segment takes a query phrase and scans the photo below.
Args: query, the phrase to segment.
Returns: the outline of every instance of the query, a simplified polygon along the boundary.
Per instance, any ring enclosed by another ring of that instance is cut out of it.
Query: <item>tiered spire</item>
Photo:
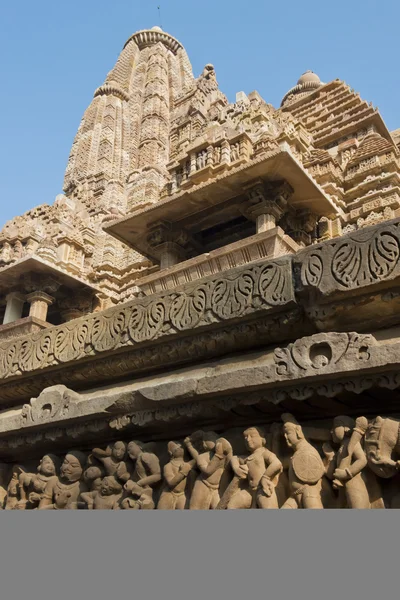
[[[67,194],[73,197],[79,197],[87,203],[99,205],[113,206],[123,213],[135,202],[155,202],[164,183],[165,167],[169,159],[169,143],[171,112],[178,97],[188,92],[194,83],[191,66],[187,55],[181,44],[173,37],[156,27],[151,30],[140,31],[129,38],[122,51],[115,66],[108,75],[104,84],[96,90],[93,100],[85,113],[73,145],[65,177],[64,187]]]

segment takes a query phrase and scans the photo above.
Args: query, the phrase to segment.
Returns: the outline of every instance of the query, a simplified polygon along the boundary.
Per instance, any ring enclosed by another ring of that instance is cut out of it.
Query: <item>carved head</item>
[[[143,446],[142,442],[138,441],[131,441],[128,445],[127,451],[128,453],[129,458],[130,458],[135,461],[139,458],[143,451]]]
[[[56,456],[52,454],[44,456],[41,460],[38,467],[38,472],[47,477],[53,476],[57,474],[60,466],[60,459]]]
[[[92,488],[93,488],[93,483],[97,480],[104,477],[104,472],[103,468],[99,465],[91,465],[84,471],[83,478],[86,483]]]
[[[73,482],[77,481],[82,477],[83,473],[87,460],[86,455],[78,451],[70,451],[65,457],[61,467],[60,474],[62,478],[69,482]]]
[[[127,450],[127,446],[124,442],[120,441],[116,441],[113,445],[111,449],[111,455],[114,459],[118,461],[122,461],[125,458]]]
[[[302,428],[294,416],[288,413],[284,413],[281,417],[284,422],[283,429],[284,436],[287,444],[289,448],[296,448],[299,442],[305,439]]]
[[[19,491],[19,478],[21,474],[25,472],[25,468],[20,465],[14,465],[12,468],[11,475],[11,479],[8,486],[7,490],[9,496],[17,496]]]
[[[122,493],[122,485],[112,476],[108,476],[103,479],[101,483],[100,492],[102,496],[108,496]]]
[[[229,441],[225,438],[218,438],[216,442],[216,446],[215,448],[216,452],[220,455],[228,456],[233,454],[232,446],[231,445]]]
[[[211,451],[215,449],[216,442],[218,437],[215,432],[210,431],[206,431],[202,433],[204,434],[202,439],[203,445],[204,450],[209,451]]]
[[[332,439],[334,443],[339,444],[344,440],[345,436],[349,436],[355,425],[354,420],[350,417],[341,415],[334,418],[333,425],[331,432]]]
[[[169,455],[173,458],[183,458],[184,456],[184,449],[183,445],[178,442],[172,441],[170,441],[167,446]]]
[[[266,444],[265,434],[261,428],[257,427],[251,427],[246,429],[243,434],[245,441],[247,449],[252,452],[262,447]]]

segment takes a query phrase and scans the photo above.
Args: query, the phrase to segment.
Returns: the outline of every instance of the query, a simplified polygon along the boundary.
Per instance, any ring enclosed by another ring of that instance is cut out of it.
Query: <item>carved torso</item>
[[[176,461],[173,459],[165,466],[164,470],[165,474],[171,479],[180,473],[180,468],[185,462],[181,460]],[[184,477],[178,484],[173,487],[169,487],[168,485],[165,485],[165,490],[174,493],[175,495],[179,495],[184,494],[187,483],[187,477]]]
[[[51,500],[53,504],[53,508],[61,510],[67,508],[67,509],[76,503],[81,500],[81,493],[86,492],[87,488],[85,483],[81,481],[70,483],[63,482],[57,477],[49,481],[46,487],[46,489],[43,495],[43,499]],[[65,500],[67,500],[67,503],[65,507]]]
[[[109,496],[103,496],[97,491],[94,498],[93,508],[96,510],[114,510],[119,508],[119,502],[121,495],[114,494]]]

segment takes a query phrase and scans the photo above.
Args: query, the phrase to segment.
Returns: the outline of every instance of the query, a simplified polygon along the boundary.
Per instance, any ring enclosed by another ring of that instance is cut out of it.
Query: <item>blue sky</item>
[[[62,190],[63,175],[72,143],[81,118],[96,89],[112,67],[125,41],[133,32],[160,24],[156,5],[161,4],[161,26],[179,39],[186,48],[197,77],[206,63],[214,63],[221,89],[232,102],[237,91],[250,92],[255,89],[269,102],[278,107],[283,95],[306,69],[317,72],[322,80],[343,79],[379,109],[390,130],[400,127],[399,101],[400,91],[399,46],[400,2],[396,0],[311,0],[276,2],[257,0],[203,0],[199,2],[187,0],[71,0],[63,3],[47,0],[22,0],[2,4],[0,27],[0,45],[2,88],[0,106],[3,117],[2,142],[0,146],[0,227],[10,218],[42,203],[51,203]]]

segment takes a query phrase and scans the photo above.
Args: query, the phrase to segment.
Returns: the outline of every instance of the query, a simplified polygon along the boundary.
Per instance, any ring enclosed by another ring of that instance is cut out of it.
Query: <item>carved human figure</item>
[[[60,476],[50,479],[46,487],[39,505],[39,509],[54,509],[59,510],[84,508],[85,506],[82,500],[81,494],[87,491],[87,487],[85,482],[81,480],[87,460],[86,455],[78,451],[69,451],[65,457],[60,470]]]
[[[350,416],[338,416],[334,419],[331,434],[333,443],[340,446],[335,454],[329,445],[325,444],[323,448],[327,460],[326,469],[326,476],[333,481],[333,487],[339,491],[339,496],[343,496],[343,501],[339,503],[349,508],[362,509],[371,508],[367,486],[362,476],[362,471],[367,465],[367,457],[361,445],[361,441],[368,426],[368,421],[364,418],[359,419],[355,422]]]
[[[121,463],[125,460],[127,452],[127,445],[121,441],[117,441],[105,450],[100,449],[96,448],[92,450],[92,455],[103,464],[105,472],[107,476],[112,476],[116,474]]]
[[[106,475],[104,465],[97,460],[91,453],[87,460],[86,468],[83,474],[83,479],[87,486],[90,491],[99,491],[103,480]]]
[[[32,473],[22,473],[19,478],[21,485],[21,500],[19,504],[19,509],[34,509],[38,507],[45,491],[47,485],[51,479],[57,477],[60,467],[61,460],[53,454],[48,454],[41,459],[36,474]]]
[[[287,445],[293,452],[290,463],[288,477],[289,475],[290,496],[283,505],[282,508],[287,509],[301,508],[308,509],[323,509],[321,497],[321,481],[326,469],[318,452],[305,438],[302,428],[293,416],[289,414],[283,414],[282,419],[284,423],[283,430]]]
[[[197,170],[199,170],[205,167],[206,166],[207,156],[207,151],[205,150],[203,150],[197,153],[196,165],[197,163]]]
[[[153,491],[150,487],[144,488],[140,486],[136,483],[132,481],[128,481],[125,486],[125,490],[130,494],[121,500],[121,509],[128,510],[136,509],[137,510],[152,510],[156,507],[153,498]]]
[[[134,467],[132,473],[128,464],[124,471],[124,464],[119,466],[117,474],[122,480],[127,481],[130,479],[142,487],[152,487],[161,480],[161,470],[158,457],[153,453],[145,452],[142,442],[138,441],[133,441],[128,444],[127,450],[128,456]]]
[[[134,496],[141,502],[145,502],[145,498],[151,498],[152,503],[153,492],[154,486],[161,481],[161,469],[158,457],[154,453],[144,452],[142,443],[138,441],[133,441],[128,444],[127,452],[133,468],[128,464],[122,463],[118,467],[116,475],[120,480],[125,482],[125,491]],[[127,502],[124,502],[124,508],[128,508]],[[143,495],[143,501],[139,500]]]
[[[229,442],[224,438],[215,439],[216,435],[212,432],[207,432],[199,431],[184,440],[186,447],[196,463],[200,473],[195,482],[190,501],[189,509],[194,510],[202,510],[215,509],[220,501],[219,489],[222,477],[232,458],[232,448]],[[192,443],[197,440],[201,441],[204,452],[200,453]]]
[[[123,488],[120,482],[113,476],[107,476],[103,478],[100,488],[101,489],[88,492],[84,492],[81,494],[82,500],[86,503],[89,510],[120,510],[120,503],[122,496]]]
[[[0,463],[0,510],[4,509],[6,505],[7,495],[7,488],[9,480],[10,465],[4,463]]]
[[[11,478],[7,488],[7,498],[5,506],[5,510],[10,510],[19,509],[19,504],[21,500],[21,494],[22,486],[20,480],[21,475],[25,473],[25,469],[20,465],[13,465],[11,473]]]
[[[214,147],[214,152],[213,161],[215,165],[216,165],[220,164],[221,160],[221,157],[222,149],[220,145]]]
[[[231,496],[227,501],[227,509],[274,508],[278,508],[278,501],[275,489],[278,483],[280,475],[283,469],[281,461],[274,453],[267,449],[265,435],[262,429],[258,427],[249,427],[243,434],[249,454],[245,457],[234,456],[230,462],[235,476],[226,493]]]
[[[166,464],[163,470],[164,484],[157,507],[159,509],[163,510],[186,509],[188,497],[187,499],[188,476],[192,472],[196,464],[196,460],[185,462],[184,458],[185,452],[184,446],[180,443],[172,441],[168,442],[168,452],[171,458],[170,462]]]
[[[231,145],[231,162],[233,162],[240,159],[240,147],[239,143],[236,143]]]

